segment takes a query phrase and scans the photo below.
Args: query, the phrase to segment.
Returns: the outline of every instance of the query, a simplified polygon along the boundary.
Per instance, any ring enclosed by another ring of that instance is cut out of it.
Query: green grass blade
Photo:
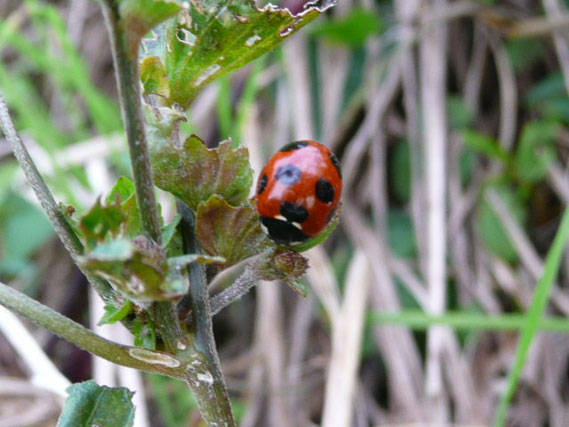
[[[526,323],[526,316],[522,314],[506,314],[491,316],[481,313],[477,313],[449,312],[439,316],[434,316],[415,310],[404,310],[404,311],[393,313],[373,313],[368,316],[368,323],[373,324],[400,325],[416,330],[425,330],[435,325],[444,325],[459,330],[480,330],[489,331],[512,330],[520,330],[524,328]],[[569,319],[562,317],[547,317],[539,320],[537,329],[558,332],[569,333]]]
[[[564,249],[567,243],[569,236],[569,208],[564,213],[562,221],[547,257],[543,274],[537,284],[532,303],[526,316],[526,323],[523,329],[514,364],[509,376],[508,381],[507,388],[500,402],[494,424],[496,426],[501,427],[506,424],[508,410],[512,399],[515,394],[532,342],[539,327],[539,323],[546,308],[551,289],[558,273]]]

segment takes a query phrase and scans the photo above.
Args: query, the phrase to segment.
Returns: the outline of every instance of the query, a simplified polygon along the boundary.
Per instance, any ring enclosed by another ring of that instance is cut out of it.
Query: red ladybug
[[[259,176],[257,187],[257,207],[263,229],[273,241],[279,244],[288,245],[299,244],[319,234],[332,218],[340,199],[342,191],[342,180],[339,162],[335,155],[325,146],[313,140],[306,140],[289,143],[271,158]]]

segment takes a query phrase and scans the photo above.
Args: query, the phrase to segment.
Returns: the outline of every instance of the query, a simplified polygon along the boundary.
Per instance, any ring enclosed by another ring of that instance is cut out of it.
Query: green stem
[[[72,256],[81,254],[83,250],[83,246],[62,214],[52,194],[48,188],[17,132],[12,121],[7,107],[2,96],[0,94],[0,125],[4,133],[17,160],[22,168],[28,182],[31,186],[43,209],[50,220],[63,244]]]
[[[112,51],[122,110],[136,190],[136,195],[141,217],[142,224],[145,234],[157,244],[161,244],[161,231],[148,148],[144,126],[144,117],[141,102],[138,57],[139,40],[130,37],[124,22],[121,18],[118,3],[114,0],[106,0],[103,4],[103,11],[111,41]]]
[[[188,381],[194,392],[203,417],[207,424],[215,425],[236,426],[235,421],[215,345],[210,305],[204,266],[198,262],[188,265],[192,313],[192,317],[195,333],[194,347],[197,353],[201,355],[201,359],[206,369],[206,374],[188,371]],[[190,208],[178,201],[178,209],[182,216],[181,226],[184,243],[184,249],[186,253],[199,253],[199,245],[195,236],[195,216]],[[196,384],[196,377],[199,381]]]
[[[0,282],[0,304],[11,310],[44,327],[64,339],[91,353],[117,364],[151,373],[157,373],[179,379],[185,379],[186,364],[169,354],[135,347],[126,346],[104,339],[81,325]]]
[[[13,152],[37,198],[60,239],[70,254],[76,265],[79,265],[77,257],[83,253],[83,246],[79,239],[64,216],[22,141],[11,119],[9,111],[2,96],[0,94],[0,124]],[[94,286],[105,301],[110,301],[112,292],[110,285],[104,281],[93,276],[83,271],[90,283]]]
[[[188,341],[181,328],[179,320],[176,313],[175,306],[172,302],[167,301],[159,302],[157,301],[152,304],[149,311],[157,328],[162,340],[164,344],[165,350],[173,354],[179,353],[181,350],[185,350],[188,344]]]

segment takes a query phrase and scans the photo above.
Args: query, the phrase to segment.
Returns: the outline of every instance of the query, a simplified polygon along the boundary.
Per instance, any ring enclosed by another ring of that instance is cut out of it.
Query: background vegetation
[[[309,251],[308,296],[304,299],[276,283],[261,283],[254,292],[217,315],[214,325],[222,364],[237,416],[243,426],[367,425],[449,421],[484,425],[505,420],[517,426],[563,426],[569,424],[569,320],[569,259],[563,251],[569,224],[561,219],[569,197],[569,177],[566,168],[569,151],[569,12],[564,1],[341,0],[336,7],[286,42],[283,47],[208,87],[193,103],[186,131],[197,133],[210,145],[228,137],[248,147],[256,170],[279,147],[292,140],[317,139],[329,145],[342,161],[345,191],[341,225],[325,245]],[[121,175],[130,175],[118,104],[109,43],[98,4],[88,0],[0,2],[0,86],[33,157],[58,199],[84,210]],[[70,317],[95,328],[103,310],[44,218],[4,140],[0,139],[0,279]],[[137,423],[158,426],[199,425],[199,416],[187,387],[173,380],[155,376],[139,377],[126,370],[108,365],[39,329],[34,336],[59,370],[74,382],[94,377],[100,383],[125,385],[137,392]],[[14,382],[13,377],[38,379],[39,372],[27,366],[15,352],[17,339],[0,335],[0,417],[20,422],[31,413],[14,404],[15,383],[39,419],[58,417],[49,394],[37,392],[27,381]],[[129,342],[120,327],[104,326],[99,332]],[[172,202],[160,193],[165,217],[174,215]],[[303,2],[291,1],[281,4],[297,12]]]

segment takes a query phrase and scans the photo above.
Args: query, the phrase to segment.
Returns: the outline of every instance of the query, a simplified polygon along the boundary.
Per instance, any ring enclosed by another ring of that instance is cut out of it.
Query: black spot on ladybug
[[[268,181],[268,177],[265,173],[262,177],[260,182],[259,185],[257,194],[259,195],[263,193],[266,188]]]
[[[298,242],[303,242],[309,239],[311,237],[296,227],[291,223],[273,218],[261,217],[261,222],[266,229],[269,237],[278,244],[287,245]]]
[[[324,203],[330,203],[334,200],[335,192],[333,187],[331,183],[322,177],[316,184],[316,195],[319,200]]]
[[[281,152],[285,152],[297,150],[301,148],[305,147],[310,144],[309,143],[305,141],[295,141],[297,142],[292,142],[286,145],[279,150]]]
[[[288,201],[286,201],[281,204],[280,211],[281,215],[283,216],[290,222],[303,223],[308,217],[309,213],[304,207]]]
[[[330,159],[337,171],[341,179],[342,177],[342,172],[341,174],[340,164],[338,159],[334,154],[330,152]]]
[[[288,164],[279,168],[276,173],[275,177],[278,181],[284,185],[290,186],[300,181],[302,173],[300,169],[292,164]]]

